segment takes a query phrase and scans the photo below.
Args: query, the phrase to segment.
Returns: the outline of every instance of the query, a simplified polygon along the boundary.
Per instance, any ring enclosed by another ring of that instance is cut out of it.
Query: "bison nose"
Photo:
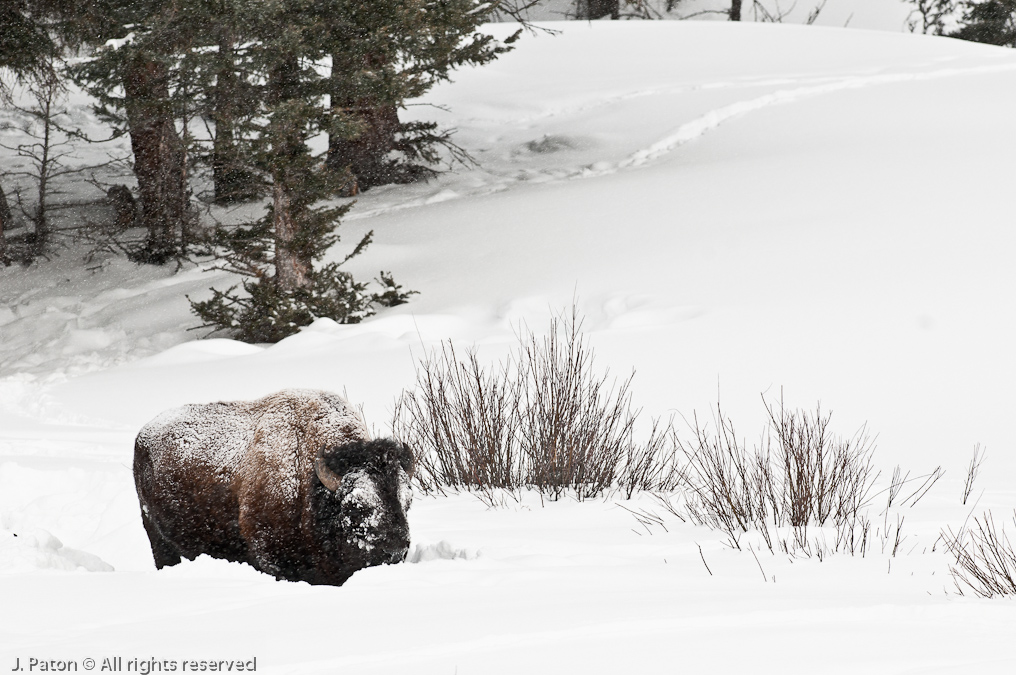
[[[408,552],[408,546],[400,546],[400,547],[386,551],[387,557],[386,564],[396,564],[404,562],[405,559]]]

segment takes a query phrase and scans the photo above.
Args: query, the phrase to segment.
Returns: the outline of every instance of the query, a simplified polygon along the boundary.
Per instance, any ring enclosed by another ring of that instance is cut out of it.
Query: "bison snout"
[[[390,553],[388,559],[384,562],[387,564],[396,564],[404,562],[406,558],[408,551],[408,547],[400,548]]]

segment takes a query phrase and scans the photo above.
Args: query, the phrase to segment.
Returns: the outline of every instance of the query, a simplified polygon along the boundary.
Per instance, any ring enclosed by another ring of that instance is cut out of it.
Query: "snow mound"
[[[170,366],[197,363],[234,357],[248,356],[264,351],[264,347],[244,343],[228,339],[208,339],[183,343],[172,347],[156,355],[144,359],[137,365],[144,366]]]
[[[69,571],[80,570],[92,572],[110,572],[114,570],[112,566],[93,554],[64,546],[61,541],[49,532],[40,528],[15,532],[5,529],[0,530],[0,573],[16,573],[48,569]]]
[[[179,564],[160,569],[158,574],[166,577],[184,579],[215,579],[260,582],[275,582],[273,577],[257,570],[245,563],[232,562],[207,556],[203,553],[192,561],[185,559]]]
[[[479,556],[479,552],[471,549],[457,548],[445,539],[433,544],[414,544],[406,556],[406,562],[413,563],[429,562],[435,560],[474,559]]]

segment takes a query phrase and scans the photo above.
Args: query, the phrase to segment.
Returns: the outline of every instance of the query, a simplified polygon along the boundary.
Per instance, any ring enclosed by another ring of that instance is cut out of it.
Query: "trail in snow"
[[[927,81],[962,75],[995,73],[1016,71],[1016,62],[968,68],[950,68],[924,73],[896,73],[859,77],[850,77],[822,84],[777,91],[757,98],[738,102],[709,112],[680,126],[672,133],[647,148],[639,150],[616,166],[620,169],[637,167],[672,152],[685,143],[700,138],[729,119],[772,106],[790,103],[830,93],[894,83]],[[585,173],[584,177],[603,174],[609,171],[602,171],[595,174]]]
[[[94,277],[76,270],[66,272],[68,279],[50,289],[32,281],[30,273],[21,281],[13,279],[6,293],[0,293],[0,322],[5,336],[0,348],[0,374],[54,372],[78,374],[145,357],[193,337],[185,330],[194,324],[160,315],[145,315],[144,306],[153,295],[201,294],[215,280],[196,269],[166,277],[160,273],[140,284],[127,286],[127,270],[117,268],[115,280],[108,273]],[[637,100],[724,90],[781,88],[715,108],[696,116],[643,147],[589,162],[588,151],[582,164],[546,165],[533,171],[519,171],[519,164],[492,162],[492,166],[460,174],[437,185],[382,194],[355,209],[346,219],[354,221],[442,202],[506,191],[525,183],[553,183],[608,175],[647,166],[665,158],[687,143],[701,139],[730,120],[768,108],[833,93],[902,82],[918,82],[969,75],[1016,72],[1016,63],[1008,62],[961,67],[925,64],[903,66],[893,71],[856,70],[840,75],[785,75],[738,78],[721,78],[716,81],[640,88],[573,105],[558,106],[508,123],[515,130],[536,125],[536,130],[553,131],[552,127],[539,125],[552,120],[564,124],[592,111]],[[144,318],[130,321],[108,320],[126,305],[136,305]],[[473,118],[462,122],[483,127],[494,122]],[[82,295],[75,291],[90,286],[97,292]],[[560,156],[567,162],[567,151]]]
[[[967,75],[1000,73],[1016,71],[1016,62],[980,66],[943,68],[925,72],[891,72],[867,75],[831,76],[795,78],[783,77],[650,88],[607,97],[580,105],[556,109],[517,119],[514,125],[522,127],[554,118],[573,116],[631,100],[656,96],[687,94],[712,90],[773,87],[793,84],[798,86],[782,89],[713,109],[680,125],[673,131],[647,147],[636,150],[620,161],[612,162],[603,160],[590,164],[555,169],[546,173],[543,182],[557,182],[598,177],[640,167],[662,158],[687,143],[702,138],[729,120],[760,110],[838,92],[904,82],[920,82]],[[398,203],[356,210],[347,216],[347,220],[361,220],[379,215],[467,197],[475,197],[509,190],[515,185],[533,182],[513,176],[493,174],[494,180],[468,189],[443,187],[436,193]]]

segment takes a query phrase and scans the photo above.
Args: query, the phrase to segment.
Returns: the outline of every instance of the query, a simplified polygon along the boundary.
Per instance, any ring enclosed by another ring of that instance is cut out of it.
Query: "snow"
[[[232,282],[220,271],[138,267],[119,259],[85,271],[72,251],[40,266],[0,271],[0,664],[29,658],[256,659],[264,673],[307,673],[729,672],[1012,673],[1013,602],[957,595],[938,533],[987,508],[1006,521],[1016,504],[1016,436],[1008,419],[1016,404],[1014,233],[1010,200],[1016,141],[1010,129],[1016,82],[1016,52],[941,38],[851,29],[709,22],[555,24],[560,35],[525,35],[514,52],[435,89],[425,101],[449,108],[411,107],[407,114],[457,128],[456,140],[480,162],[425,184],[374,189],[358,197],[333,258],[372,228],[376,242],[349,267],[365,279],[384,269],[419,296],[356,326],[321,321],[277,345],[244,345],[225,339],[199,340],[186,299]],[[507,355],[521,324],[537,332],[576,300],[600,367],[622,376],[634,369],[633,394],[647,416],[707,414],[718,398],[750,444],[763,426],[761,394],[797,407],[832,409],[834,431],[849,436],[864,423],[877,435],[876,463],[887,477],[896,464],[921,474],[941,465],[947,474],[916,506],[874,517],[876,546],[866,557],[773,554],[751,533],[737,552],[716,532],[681,522],[651,495],[546,503],[533,494],[498,496],[496,509],[471,494],[413,499],[409,564],[367,568],[337,588],[278,582],[245,566],[204,558],[156,572],[142,525],[130,467],[134,437],[143,425],[170,407],[220,400],[249,400],[286,388],[327,389],[360,404],[374,435],[387,434],[394,396],[413,383],[416,358],[448,338],[492,362]],[[961,504],[962,483],[975,442],[989,451],[971,503]],[[898,515],[904,517],[902,550],[891,553]]]
[[[95,556],[88,553],[68,548],[50,533],[42,529],[27,529],[19,528],[19,532],[0,531],[0,573],[29,572],[48,569],[65,570],[75,570],[80,569],[93,572],[104,572],[113,571],[112,567]]]

